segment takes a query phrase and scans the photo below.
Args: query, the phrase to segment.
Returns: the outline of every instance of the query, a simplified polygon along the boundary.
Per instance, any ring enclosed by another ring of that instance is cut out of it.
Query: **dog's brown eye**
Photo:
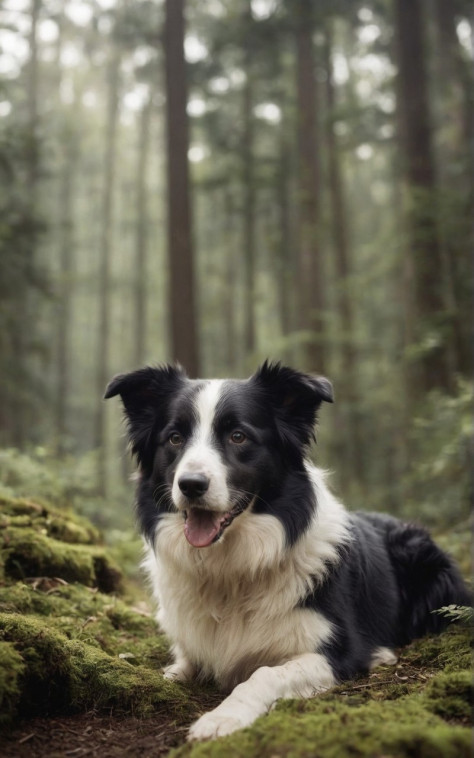
[[[242,444],[246,439],[246,435],[242,432],[237,430],[232,433],[230,437],[231,442],[235,444]]]
[[[180,446],[183,442],[184,441],[182,436],[177,432],[172,432],[174,433],[171,433],[168,439],[169,439],[169,443],[173,446]]]

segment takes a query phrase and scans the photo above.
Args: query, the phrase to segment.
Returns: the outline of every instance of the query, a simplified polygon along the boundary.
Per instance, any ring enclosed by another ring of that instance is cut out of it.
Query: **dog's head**
[[[278,497],[282,481],[289,471],[303,471],[305,452],[312,438],[317,411],[322,401],[333,402],[331,383],[323,377],[313,377],[280,365],[265,363],[249,380],[189,380],[181,368],[170,366],[147,368],[115,377],[107,387],[105,398],[121,395],[128,421],[130,442],[144,478],[150,482],[158,512],[181,512],[185,521],[184,532],[189,543],[196,547],[206,547],[217,541],[238,515],[250,506],[256,509],[272,508],[271,503]]]

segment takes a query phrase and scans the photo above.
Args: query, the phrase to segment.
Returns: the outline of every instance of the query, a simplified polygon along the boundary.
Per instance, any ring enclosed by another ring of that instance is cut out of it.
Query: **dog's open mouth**
[[[209,510],[202,508],[193,507],[184,512],[185,519],[184,532],[187,541],[193,546],[199,548],[210,546],[220,538],[225,530],[240,513],[245,510],[246,504],[238,504],[231,510],[223,513]]]

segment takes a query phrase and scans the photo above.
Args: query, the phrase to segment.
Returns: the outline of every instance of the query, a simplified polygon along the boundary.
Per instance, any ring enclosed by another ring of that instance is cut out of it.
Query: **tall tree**
[[[199,374],[199,358],[193,246],[188,153],[189,143],[187,109],[187,82],[184,52],[184,0],[166,0],[164,40],[165,46],[167,145],[168,227],[168,248],[170,279],[169,292],[170,298],[171,348],[172,358],[182,363],[192,377]]]
[[[326,102],[327,106],[326,135],[328,170],[328,182],[331,210],[332,234],[334,248],[337,298],[337,307],[342,338],[339,343],[341,347],[342,369],[339,382],[341,389],[340,395],[343,401],[339,404],[342,416],[341,423],[347,431],[344,438],[347,467],[360,477],[363,470],[361,458],[361,445],[358,436],[357,404],[358,400],[355,341],[354,305],[350,285],[351,268],[349,242],[348,218],[346,207],[337,136],[334,129],[336,102],[332,58],[333,37],[331,21],[329,18],[325,26],[324,60],[326,72]]]
[[[318,96],[315,75],[315,65],[313,41],[315,26],[315,6],[305,0],[296,0],[296,61],[298,128],[299,176],[298,210],[299,243],[299,282],[300,302],[299,313],[300,329],[309,330],[310,336],[306,350],[306,363],[309,370],[324,371],[324,353],[323,344],[324,332],[323,309],[323,272],[321,242],[320,237],[321,207],[319,147],[320,141],[318,117]]]
[[[100,398],[110,377],[110,315],[111,295],[110,278],[112,255],[112,237],[114,226],[114,195],[116,171],[116,153],[120,75],[120,56],[115,46],[110,57],[108,69],[108,97],[105,136],[103,201],[101,223],[99,277],[99,317],[97,349],[97,391]],[[99,453],[98,484],[102,494],[106,495],[107,481],[106,470],[107,418],[104,403],[98,403],[95,426],[95,443]]]
[[[39,174],[39,127],[38,88],[39,84],[38,65],[38,26],[42,0],[30,0],[30,29],[28,37],[29,55],[27,66],[27,102],[28,124],[26,132],[26,202],[24,208],[26,226],[33,221],[32,233],[25,251],[25,256],[22,262],[24,266],[24,280],[22,286],[24,297],[22,316],[18,322],[14,337],[18,359],[17,389],[16,398],[14,441],[18,447],[22,447],[31,437],[32,422],[30,388],[32,369],[31,361],[32,347],[37,346],[37,315],[39,292],[36,286],[38,266],[37,253],[39,234],[38,186]],[[24,328],[24,323],[30,324],[30,331]]]
[[[146,341],[146,275],[148,228],[147,179],[147,168],[149,156],[150,138],[150,127],[152,108],[152,96],[143,106],[140,116],[139,138],[137,160],[136,191],[136,253],[134,297],[135,305],[135,347],[134,362],[137,367],[145,361]]]
[[[474,152],[470,147],[474,117],[474,81],[471,70],[472,66],[460,43],[456,28],[460,13],[468,11],[468,6],[461,0],[434,0],[435,31],[435,92],[437,103],[436,121],[438,136],[437,172],[442,190],[440,208],[440,238],[447,269],[447,300],[452,321],[453,338],[452,343],[457,371],[471,376],[473,364],[471,324],[466,324],[465,312],[472,302],[472,258],[474,202]]]
[[[66,451],[65,442],[68,429],[67,424],[67,406],[70,390],[70,368],[71,360],[70,351],[72,316],[72,307],[74,260],[74,211],[73,207],[74,189],[74,179],[76,175],[79,155],[78,137],[75,126],[66,126],[63,135],[65,142],[64,147],[63,164],[60,181],[59,214],[59,269],[58,317],[57,326],[57,387],[55,407],[56,411],[56,426],[57,450],[60,455]]]
[[[244,224],[243,247],[245,269],[244,308],[244,345],[246,356],[252,355],[256,346],[255,321],[255,253],[256,217],[255,166],[254,154],[255,146],[255,124],[253,111],[254,105],[253,62],[253,20],[250,0],[245,0],[244,13],[242,21],[242,29],[248,29],[243,41],[244,51],[244,69],[246,78],[243,90],[242,113],[243,126],[242,143],[243,177],[243,218]]]
[[[437,222],[437,196],[425,48],[423,32],[424,27],[422,0],[395,0],[394,6],[398,51],[399,76],[398,87],[402,149],[406,190],[410,255],[414,278],[415,312],[413,316],[416,325],[415,336],[417,345],[419,372],[414,378],[418,393],[437,388],[450,390],[449,339],[445,297],[445,268],[439,238]]]

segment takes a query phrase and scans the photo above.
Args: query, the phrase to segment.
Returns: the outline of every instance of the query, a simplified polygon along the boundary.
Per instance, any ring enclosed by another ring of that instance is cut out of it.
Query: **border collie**
[[[397,662],[393,649],[429,632],[438,632],[446,622],[435,610],[449,604],[470,605],[470,596],[456,567],[421,528],[379,514],[348,513],[327,488],[323,474],[306,459],[320,403],[334,401],[329,380],[267,362],[248,380],[190,380],[179,366],[149,367],[114,378],[106,389],[106,399],[120,394],[126,413],[132,450],[139,464],[137,514],[147,547],[146,565],[158,604],[158,622],[173,643],[174,662],[165,669],[165,676],[182,682],[197,677],[213,679],[228,695],[218,707],[200,717],[190,729],[189,739],[201,740],[225,735],[249,725],[281,698],[310,697],[379,664]]]

